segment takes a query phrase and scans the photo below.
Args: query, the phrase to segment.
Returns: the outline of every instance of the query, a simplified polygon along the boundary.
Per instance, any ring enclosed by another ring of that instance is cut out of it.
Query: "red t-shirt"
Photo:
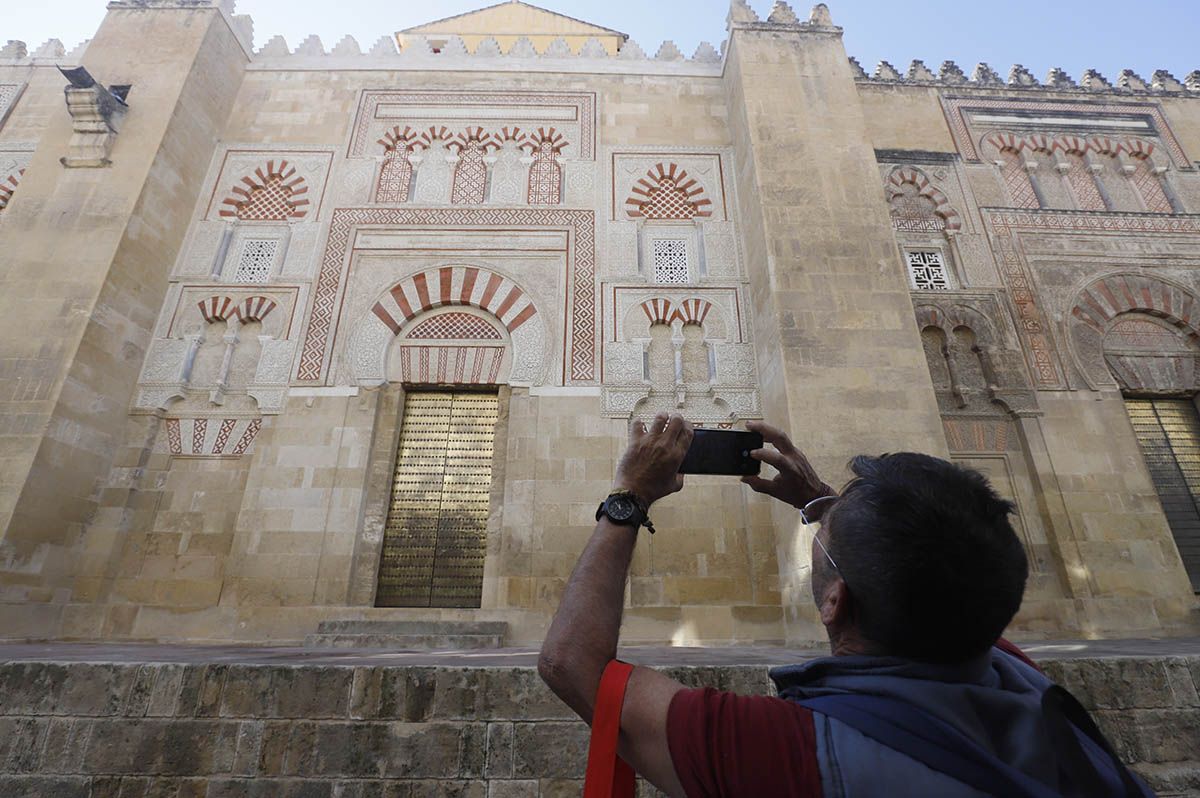
[[[711,798],[741,796],[793,798],[820,798],[822,792],[812,711],[789,701],[772,697],[746,696],[706,688],[682,690],[676,693],[669,707],[667,728],[669,749],[678,778],[690,798]],[[1037,668],[1016,646],[1002,639],[995,644],[1002,650]]]
[[[706,688],[682,690],[676,693],[669,707],[667,728],[669,749],[678,778],[690,798],[728,796],[753,796],[789,798],[820,798],[821,791],[812,712],[789,701],[772,697],[746,696]]]

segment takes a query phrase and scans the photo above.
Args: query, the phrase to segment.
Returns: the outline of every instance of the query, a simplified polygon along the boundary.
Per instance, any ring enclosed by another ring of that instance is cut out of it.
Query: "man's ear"
[[[851,609],[849,592],[846,583],[839,577],[831,580],[822,598],[819,608],[820,617],[823,625],[829,628],[843,628],[851,623]]]

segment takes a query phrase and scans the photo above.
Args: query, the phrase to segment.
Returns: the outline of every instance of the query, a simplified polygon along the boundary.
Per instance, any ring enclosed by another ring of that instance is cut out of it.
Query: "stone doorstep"
[[[318,634],[307,635],[304,640],[304,648],[375,649],[382,649],[404,651],[447,651],[497,649],[503,647],[503,637],[498,635],[438,634]]]
[[[502,621],[482,622],[454,621],[379,620],[328,620],[319,622],[317,633],[322,634],[413,634],[418,635],[452,633],[458,634],[504,636],[508,630],[508,624]]]
[[[502,622],[368,620],[332,620],[319,623],[317,633],[306,636],[304,643],[305,648],[379,649],[421,651],[498,649],[503,647],[509,624]]]

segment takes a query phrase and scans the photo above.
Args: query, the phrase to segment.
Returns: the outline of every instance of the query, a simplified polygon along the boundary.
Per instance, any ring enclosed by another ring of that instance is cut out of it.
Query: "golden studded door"
[[[498,409],[498,395],[478,392],[409,392],[406,400],[388,518],[385,531],[375,605],[389,607],[480,607],[487,524],[490,507],[493,448]]]
[[[1164,513],[1195,591],[1200,593],[1200,417],[1191,399],[1144,399],[1126,398],[1125,404]]]

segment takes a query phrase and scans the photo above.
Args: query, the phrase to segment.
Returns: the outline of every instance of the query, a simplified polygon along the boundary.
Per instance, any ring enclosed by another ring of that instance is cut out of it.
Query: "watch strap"
[[[611,492],[599,506],[596,515],[596,520],[599,521],[602,516],[609,517],[612,522],[621,525],[632,526],[635,530],[643,525],[653,535],[655,531],[654,527],[648,516],[648,509],[643,501],[632,491],[625,489],[619,489]],[[606,508],[608,501],[615,497],[625,497],[631,500],[637,508],[641,515],[641,520],[631,519],[624,521],[613,520],[607,513]]]

